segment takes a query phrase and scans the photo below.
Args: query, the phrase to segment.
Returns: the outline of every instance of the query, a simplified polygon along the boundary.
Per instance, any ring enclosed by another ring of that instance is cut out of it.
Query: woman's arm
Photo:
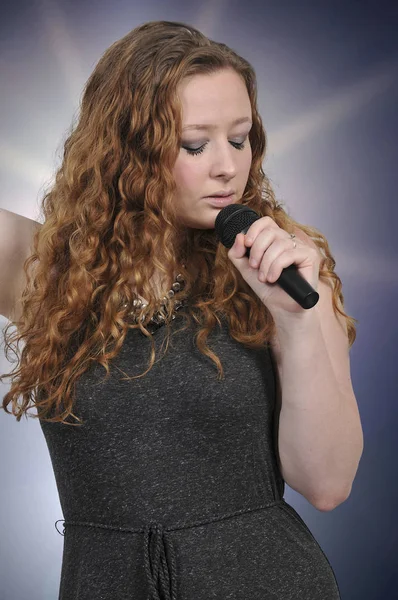
[[[278,375],[280,380],[282,400],[279,421],[279,456],[282,467],[282,474],[287,484],[306,497],[308,501],[320,510],[332,510],[349,496],[363,450],[363,435],[359,411],[350,376],[349,346],[344,317],[336,317],[332,305],[332,290],[330,285],[320,280],[318,290],[320,297],[318,304],[304,315],[302,324],[291,322],[279,323],[277,328],[279,341],[276,357]]]
[[[10,320],[16,321],[19,320],[21,312],[21,299],[23,290],[26,284],[26,280],[23,268],[25,261],[32,252],[33,237],[38,228],[41,224],[33,220],[4,209],[0,209],[0,314]]]

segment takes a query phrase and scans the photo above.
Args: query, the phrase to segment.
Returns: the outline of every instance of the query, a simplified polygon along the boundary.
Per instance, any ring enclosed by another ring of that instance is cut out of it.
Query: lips
[[[211,203],[213,206],[218,207],[223,207],[234,202],[233,201],[234,194],[230,196],[223,197],[217,196],[207,197],[207,201]]]
[[[235,191],[233,190],[229,190],[227,191],[222,191],[222,192],[207,196],[208,197],[213,197],[217,198],[228,197],[234,195]]]

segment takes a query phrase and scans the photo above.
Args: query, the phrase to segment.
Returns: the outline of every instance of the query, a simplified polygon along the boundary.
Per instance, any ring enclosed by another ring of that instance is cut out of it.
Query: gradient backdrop
[[[328,557],[336,573],[343,600],[392,600],[398,598],[398,554],[397,411],[398,206],[397,191],[398,3],[382,1],[255,1],[251,0],[163,1],[16,0],[2,5],[0,52],[1,126],[0,149],[0,206],[37,221],[43,188],[51,181],[61,156],[66,135],[78,111],[81,91],[100,56],[112,43],[143,22],[154,20],[182,21],[194,25],[210,37],[227,44],[250,61],[257,73],[259,84],[259,105],[270,143],[264,167],[286,209],[297,221],[316,226],[326,235],[342,281],[346,312],[358,319],[357,339],[350,353],[353,384],[363,423],[365,448],[350,498],[332,512],[320,513],[299,494],[287,487],[285,497],[305,520]],[[0,600],[55,600],[58,594],[63,538],[56,530],[53,522],[63,518],[47,447],[36,419],[17,421],[0,411]],[[1,349],[0,374],[12,370]],[[0,397],[7,391],[3,384]]]

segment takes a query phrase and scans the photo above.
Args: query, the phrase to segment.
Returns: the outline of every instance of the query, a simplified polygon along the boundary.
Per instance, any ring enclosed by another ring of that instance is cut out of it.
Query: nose
[[[211,176],[214,178],[218,178],[223,177],[229,180],[235,176],[237,172],[236,155],[237,150],[235,149],[227,141],[227,145],[220,143],[214,151],[214,156],[212,162]]]

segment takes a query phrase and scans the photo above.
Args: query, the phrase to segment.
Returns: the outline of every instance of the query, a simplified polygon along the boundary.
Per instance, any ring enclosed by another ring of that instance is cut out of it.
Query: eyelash
[[[182,146],[190,155],[197,155],[203,152],[204,149],[207,143],[202,146],[196,149],[193,149]],[[243,150],[244,146],[245,146],[245,142],[239,143],[233,142],[229,142],[238,150]]]

